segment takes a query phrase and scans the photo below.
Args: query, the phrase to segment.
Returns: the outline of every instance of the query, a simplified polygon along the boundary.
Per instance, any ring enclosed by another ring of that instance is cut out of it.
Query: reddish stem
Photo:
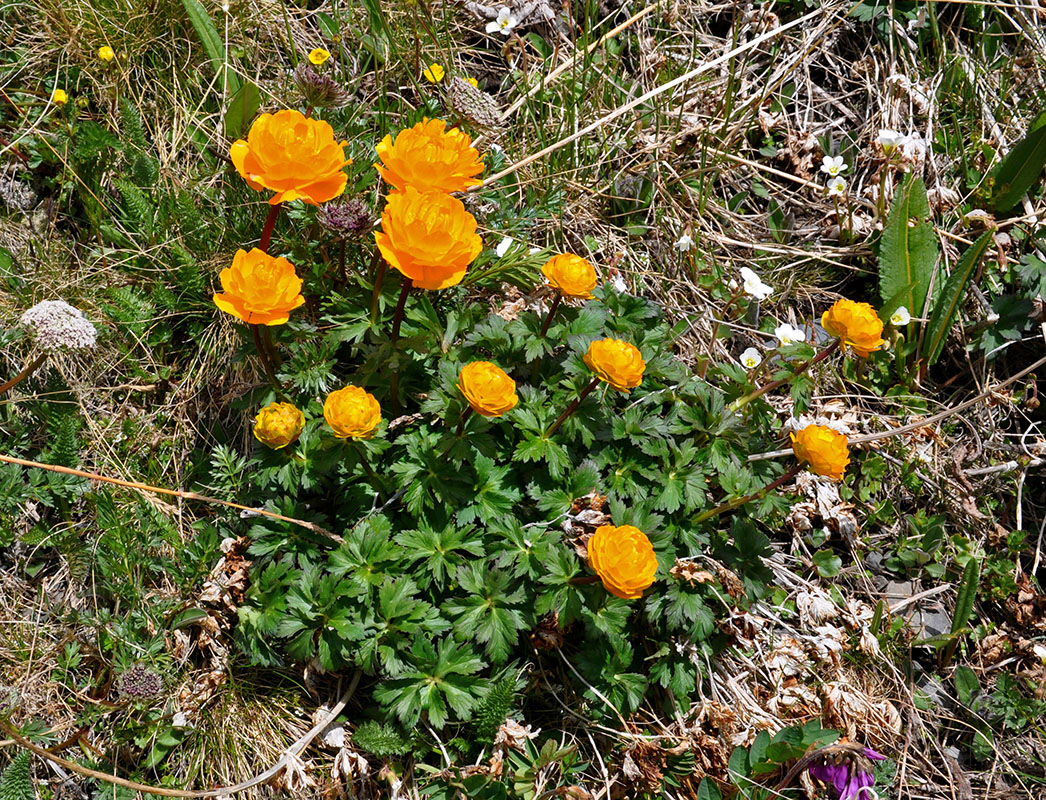
[[[544,434],[544,438],[550,437],[561,425],[580,405],[589,394],[595,389],[599,382],[599,378],[593,379],[590,384],[582,390],[578,397],[566,408],[560,416]]]
[[[269,212],[264,224],[258,249],[268,254],[268,250],[280,208],[282,204],[275,204],[270,206]]]

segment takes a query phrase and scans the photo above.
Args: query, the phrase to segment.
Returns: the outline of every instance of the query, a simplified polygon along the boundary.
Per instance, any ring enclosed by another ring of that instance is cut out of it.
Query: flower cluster
[[[31,307],[21,315],[20,322],[32,335],[38,347],[46,352],[69,351],[93,348],[96,344],[97,332],[95,327],[80,310],[61,300],[45,300]]]
[[[162,694],[164,686],[162,677],[153,669],[145,664],[133,664],[116,679],[116,688],[121,698],[128,701],[140,701],[154,699]]]

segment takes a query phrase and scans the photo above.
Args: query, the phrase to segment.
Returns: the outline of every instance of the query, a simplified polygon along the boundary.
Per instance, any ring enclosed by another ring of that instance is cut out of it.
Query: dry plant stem
[[[544,338],[562,300],[562,294],[558,292],[557,293],[552,303],[548,313],[544,321],[539,334],[539,338]]]
[[[795,477],[802,468],[801,465],[795,465],[787,472],[771,483],[756,492],[737,498],[705,511],[695,517],[694,524],[699,523],[746,504],[751,501],[760,499]]]
[[[282,204],[270,205],[268,214],[264,224],[258,248],[268,254],[268,249],[270,244],[276,221]]]
[[[271,361],[262,338],[262,334],[260,330],[261,326],[256,324],[250,324],[252,334],[256,350],[264,371],[272,386],[277,393],[282,397],[283,393],[283,388],[276,375]]]
[[[599,382],[599,378],[591,380],[592,382],[582,390],[578,397],[570,404],[567,407],[559,417],[544,434],[544,439],[550,437],[561,425],[580,405],[589,394],[595,389]]]
[[[729,407],[731,411],[736,412],[755,399],[772,390],[784,385],[805,372],[811,367],[822,361],[835,351],[839,344],[838,339],[813,358],[797,367],[792,375],[768,383],[753,392],[734,401]]]
[[[42,353],[31,362],[17,375],[0,386],[0,396],[18,384],[26,379],[42,365],[46,359],[46,354]]]
[[[65,474],[137,490],[143,492],[148,492],[177,497],[186,500],[191,500],[215,504],[294,524],[326,537],[338,543],[344,542],[342,537],[314,523],[251,507],[187,491],[168,489],[141,483],[103,476],[98,474],[56,465],[47,464],[0,454],[0,463],[7,463]]]
[[[0,718],[0,729],[16,743],[37,755],[72,772],[101,781],[142,793],[168,797],[189,798],[215,797],[244,791],[264,783],[280,772],[285,766],[290,755],[298,755],[339,715],[353,695],[361,677],[361,672],[357,670],[353,675],[349,685],[336,704],[327,712],[322,714],[316,724],[304,735],[288,747],[287,752],[271,767],[250,779],[232,786],[194,791],[187,791],[146,785],[84,767],[74,762],[58,756],[26,739],[6,719]]]
[[[401,324],[404,314],[406,302],[410,292],[413,287],[412,279],[404,278],[400,296],[394,313],[392,329],[390,339],[391,343],[395,343],[399,337]]]

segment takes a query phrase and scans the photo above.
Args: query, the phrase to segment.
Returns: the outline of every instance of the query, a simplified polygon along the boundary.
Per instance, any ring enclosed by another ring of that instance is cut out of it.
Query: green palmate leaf
[[[935,302],[923,344],[923,356],[929,365],[934,364],[940,355],[949,330],[954,322],[969,282],[992,241],[993,231],[989,230],[983,234],[961,256]]]
[[[1000,212],[1006,212],[1015,206],[1041,176],[1046,162],[1046,123],[1028,133],[1022,140],[1015,145],[999,164],[994,173],[995,187],[990,203],[992,208]]]
[[[224,128],[226,136],[232,140],[241,137],[257,112],[262,100],[260,91],[256,85],[248,81],[237,90],[231,99],[224,118]]]
[[[921,316],[938,255],[938,248],[932,224],[925,186],[921,179],[909,177],[896,193],[883,233],[879,251],[880,271],[880,297],[884,302],[901,295],[900,305],[905,305],[913,316]]]
[[[213,68],[220,80],[224,71],[224,78],[228,88],[231,92],[236,93],[240,87],[239,80],[232,71],[227,69],[225,63],[222,39],[204,6],[197,0],[182,0],[183,6],[211,62]]]

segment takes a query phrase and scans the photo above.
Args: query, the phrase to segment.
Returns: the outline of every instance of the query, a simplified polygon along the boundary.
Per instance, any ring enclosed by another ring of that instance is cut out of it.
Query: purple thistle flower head
[[[841,752],[830,755],[810,766],[809,773],[812,777],[828,785],[833,789],[837,800],[874,800],[878,797],[874,791],[874,777],[870,760],[886,760],[884,756],[866,747],[859,752],[848,754]]]

